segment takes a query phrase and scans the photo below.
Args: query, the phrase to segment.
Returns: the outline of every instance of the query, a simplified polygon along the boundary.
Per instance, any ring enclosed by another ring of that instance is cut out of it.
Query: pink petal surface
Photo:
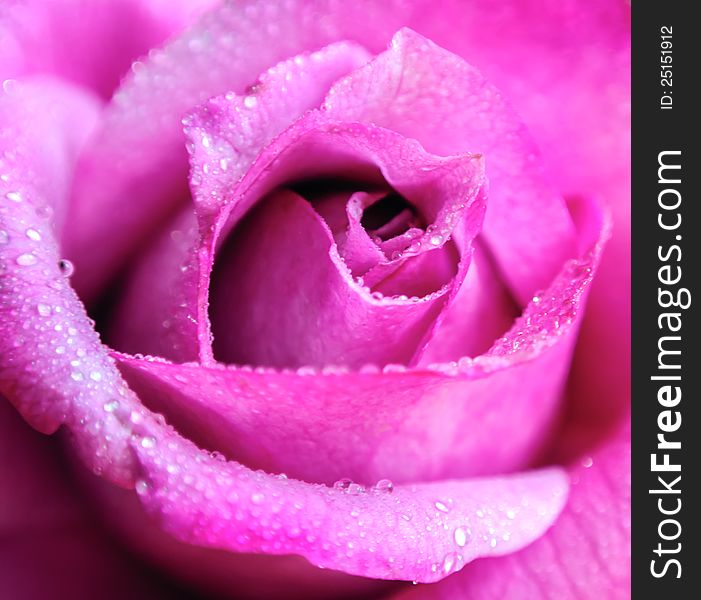
[[[554,519],[565,501],[567,482],[558,469],[481,481],[445,482],[364,495],[360,500],[347,491],[256,473],[239,464],[216,459],[183,438],[143,406],[123,382],[74,293],[59,270],[57,248],[51,231],[42,229],[43,238],[27,234],[25,228],[40,224],[41,209],[47,201],[43,192],[52,183],[32,174],[36,168],[32,161],[41,155],[29,151],[38,134],[70,140],[80,131],[62,129],[59,119],[50,131],[35,131],[36,114],[23,112],[34,106],[5,95],[0,106],[3,122],[9,124],[0,140],[7,177],[2,180],[4,197],[0,219],[3,235],[0,299],[0,391],[37,430],[51,432],[63,425],[70,431],[74,447],[88,467],[125,487],[135,486],[147,510],[159,516],[165,529],[187,542],[239,551],[298,554],[317,564],[365,576],[428,581],[437,580],[477,556],[500,554],[518,549],[539,536]],[[507,507],[525,497],[530,501],[515,520],[501,515],[500,506]],[[398,518],[395,510],[397,503],[416,525],[394,527],[387,517]],[[496,547],[487,534],[491,528],[511,535]],[[470,526],[474,536],[470,544],[459,535],[456,542],[454,528]],[[419,550],[404,554],[405,538],[413,532]],[[367,529],[358,523],[352,507],[358,504],[366,514]],[[356,553],[349,558],[347,541],[353,541]],[[431,520],[438,528],[417,526]],[[352,540],[345,536],[353,529],[358,535]],[[58,154],[50,157],[59,162],[66,157]],[[61,104],[70,111],[69,98]]]
[[[433,325],[446,301],[446,289],[416,301],[376,298],[352,279],[334,244],[331,233],[307,201],[291,192],[278,192],[244,223],[244,229],[220,256],[221,266],[215,273],[211,306],[215,356],[222,362],[280,367],[324,366],[329,361],[354,368],[366,364],[409,363]]]
[[[109,97],[133,61],[174,34],[179,32],[209,6],[215,3],[211,0],[150,0],[144,1],[128,0],[36,0],[21,2],[11,0],[0,7],[0,45],[3,57],[12,56],[5,64],[0,63],[0,79],[44,73],[48,73],[94,90],[105,98]]]
[[[405,29],[395,35],[389,50],[364,67],[333,86],[324,104],[327,113],[337,118],[371,122],[417,139],[431,152],[446,154],[469,151],[484,154],[487,159],[487,172],[490,183],[490,200],[483,235],[504,276],[521,302],[526,301],[534,291],[547,285],[565,260],[574,256],[574,230],[564,202],[548,182],[534,143],[521,122],[495,88],[475,69],[456,56],[442,49],[413,31]]]
[[[497,338],[503,335],[511,326],[520,313],[520,309],[503,282],[479,235],[475,242],[473,255],[469,270],[457,295],[428,344],[419,364],[425,366],[434,363],[448,362],[464,357],[475,357],[486,352]]]
[[[0,267],[0,392],[11,401],[32,426],[45,433],[54,432],[63,422],[82,430],[76,445],[87,463],[120,481],[126,480],[131,458],[127,446],[128,436],[112,417],[106,418],[101,406],[128,393],[60,265],[61,258],[52,227],[47,219],[63,201],[61,183],[67,181],[75,159],[75,150],[86,137],[85,129],[94,117],[85,94],[65,84],[21,85],[17,91],[0,97],[0,121],[4,125],[0,142],[3,159],[0,183]],[[75,126],[78,114],[84,118],[83,127]],[[57,91],[62,101],[54,103]],[[105,440],[106,435],[112,437],[109,445]]]
[[[508,557],[478,561],[467,567],[463,572],[440,583],[396,595],[403,600],[462,600],[519,600],[526,598],[569,600],[585,600],[603,598],[614,600],[630,598],[630,422],[618,428],[617,433],[592,455],[585,456],[568,470],[573,485],[567,506],[552,528],[533,545]]]
[[[0,465],[0,585],[4,597],[14,600],[31,600],[50,597],[59,600],[96,597],[112,600],[147,597],[160,600],[179,596],[132,559],[107,536],[68,472],[67,465],[62,461],[59,440],[46,438],[31,429],[4,398],[0,398],[0,455],[6,458]]]
[[[108,338],[112,345],[125,351],[152,354],[179,361],[194,360],[199,356],[198,346],[210,344],[207,326],[198,328],[198,298],[207,294],[208,283],[199,276],[198,249],[211,243],[212,222],[223,201],[228,200],[235,185],[265,145],[305,111],[320,104],[331,82],[368,58],[365,51],[356,45],[339,43],[313,53],[304,54],[280,63],[265,72],[249,95],[241,96],[232,93],[206,102],[198,114],[190,116],[186,129],[193,161],[191,182],[198,213],[196,224],[192,206],[185,207],[161,233],[159,241],[143,252],[127,280],[127,288],[121,295]],[[226,135],[213,135],[218,128],[224,128]],[[217,125],[203,130],[203,122]]]
[[[154,444],[143,444],[136,450],[144,475],[135,486],[146,509],[159,517],[163,528],[180,539],[203,546],[240,551],[257,551],[272,554],[300,553],[318,566],[384,579],[439,580],[478,556],[506,554],[526,545],[541,534],[562,507],[566,499],[567,482],[557,468],[508,477],[395,487],[392,491],[383,490],[363,491],[312,486],[295,480],[250,471],[242,466],[204,455],[182,439],[166,433]]]
[[[586,291],[602,249],[602,240],[588,238],[592,222],[600,232],[602,215],[593,205],[581,215],[582,242],[589,246],[584,258],[567,265],[551,287],[535,298],[505,336],[498,339],[487,355],[417,370],[389,364],[382,373],[377,368],[356,372],[330,366],[320,372],[309,368],[296,371],[174,364],[155,359],[115,355],[127,379],[148,406],[164,414],[188,438],[251,466],[312,481],[332,482],[346,476],[368,485],[386,477],[401,482],[497,473],[522,468],[538,454],[548,437],[555,416]]]
[[[239,235],[233,228],[257,199],[288,181],[327,177],[340,173],[377,181],[378,175],[421,211],[437,232],[429,230],[395,262],[402,263],[427,250],[444,245],[453,227],[464,228],[461,273],[452,284],[456,292],[469,263],[469,245],[481,222],[484,209],[482,159],[468,155],[442,158],[426,154],[416,142],[380,128],[328,120],[324,114],[311,111],[269,145],[230,194],[233,199],[218,216],[213,246],[231,230],[234,242],[241,242],[222,261],[221,273],[213,272],[212,309],[215,350],[222,361],[285,367],[334,363],[357,366],[360,362],[410,362],[415,353],[420,352],[444,303],[441,298],[452,290],[439,290],[418,302],[396,298],[375,299],[353,280],[339,257],[331,233],[316,216],[318,236],[314,238],[314,210],[291,212],[274,210],[279,203],[274,196],[259,222],[247,223]],[[201,294],[206,294],[211,257],[201,259]],[[396,335],[391,344],[379,344],[378,336],[387,341],[383,329],[393,330]],[[330,326],[334,332],[324,337],[319,334]],[[266,271],[270,276],[260,280],[260,273]]]
[[[241,94],[269,67],[292,56],[346,37],[338,32],[338,27],[318,18],[324,3],[249,5],[245,7],[233,2],[224,2],[220,8],[202,18],[191,31],[175,40],[163,50],[154,51],[144,63],[139,63],[114,97],[101,128],[80,164],[73,198],[72,229],[64,239],[68,255],[77,263],[76,284],[82,292],[92,297],[139,241],[182,204],[187,195],[187,164],[180,122],[186,112],[209,97],[230,92]],[[367,35],[378,34],[377,29],[390,34],[393,27],[378,17],[385,14],[385,8],[365,3],[344,8],[344,22]],[[281,36],[280,23],[287,24]],[[392,20],[401,21],[399,12]],[[405,4],[408,11],[416,10]]]
[[[352,6],[333,0],[304,3],[273,3],[242,6],[234,2],[224,2],[221,7],[205,17],[187,34],[174,41],[163,50],[154,52],[124,83],[111,105],[101,131],[81,163],[74,196],[75,227],[65,238],[68,253],[79,265],[76,282],[81,292],[93,297],[100,286],[138,243],[167,215],[177,209],[186,195],[186,166],[179,121],[187,110],[209,97],[232,91],[241,95],[268,66],[290,56],[343,39],[354,40],[375,51],[383,47],[393,32],[404,24],[437,34],[436,38],[455,42],[455,32],[445,29],[452,15],[459,17],[465,10],[462,3],[446,2],[441,11],[436,11],[433,3],[425,1],[355,2]],[[550,277],[554,275],[560,263],[552,259]],[[555,219],[556,231],[561,232],[568,227]],[[101,185],[106,179],[113,183],[107,187]],[[450,153],[463,151],[461,146]],[[541,286],[550,281],[544,277]],[[548,255],[539,258],[547,262]]]

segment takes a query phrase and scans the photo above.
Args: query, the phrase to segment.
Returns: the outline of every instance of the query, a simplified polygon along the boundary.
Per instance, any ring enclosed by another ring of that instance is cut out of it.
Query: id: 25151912
[[[672,91],[673,79],[673,68],[672,41],[673,29],[671,25],[669,26],[662,26],[660,29],[660,84],[662,88],[662,92],[660,100],[660,109],[672,109],[673,105]]]

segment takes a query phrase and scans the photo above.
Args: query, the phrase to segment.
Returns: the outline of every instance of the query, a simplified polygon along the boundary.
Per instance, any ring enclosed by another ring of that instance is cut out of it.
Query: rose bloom
[[[622,1],[275,1],[210,3],[190,0],[37,0],[0,6],[0,309],[0,588],[5,598],[217,598],[615,599],[629,596],[629,5]]]

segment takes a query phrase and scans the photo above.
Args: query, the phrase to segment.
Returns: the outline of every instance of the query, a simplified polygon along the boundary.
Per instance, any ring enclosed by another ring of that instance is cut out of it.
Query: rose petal
[[[211,308],[215,355],[220,361],[232,364],[249,364],[279,367],[324,366],[329,360],[355,368],[366,364],[409,363],[445,305],[447,290],[443,289],[417,301],[372,298],[370,291],[355,282],[338,252],[329,229],[306,200],[289,191],[282,191],[275,194],[244,221],[242,230],[221,252],[212,287]]]
[[[75,284],[83,296],[92,298],[134,248],[166,218],[179,208],[187,196],[187,160],[183,145],[181,119],[186,111],[210,97],[232,91],[241,95],[266,68],[292,56],[347,38],[385,41],[401,23],[402,15],[416,14],[418,9],[402,0],[400,11],[393,15],[370,1],[343,8],[343,18],[334,23],[318,18],[326,9],[325,4],[281,3],[242,6],[233,2],[225,2],[216,10],[202,18],[192,30],[176,39],[163,50],[154,52],[130,74],[113,98],[101,127],[80,163],[73,198],[72,229],[65,235],[66,252],[77,265]],[[363,34],[347,36],[343,30],[348,28]],[[281,35],[279,23],[288,24]]]
[[[52,1],[12,2],[2,7],[0,27],[5,30],[0,39],[16,48],[13,59],[4,70],[0,64],[0,79],[39,73],[50,73],[80,85],[93,89],[107,99],[129,69],[131,62],[182,29],[213,3],[213,0],[178,0],[174,1],[154,0],[92,0],[88,4],[82,0],[50,0]]]
[[[53,432],[64,422],[84,433],[76,442],[85,461],[98,470],[107,470],[115,480],[124,481],[132,459],[127,448],[128,434],[101,407],[129,395],[60,266],[61,258],[52,228],[46,219],[56,205],[60,207],[77,150],[87,134],[86,129],[94,119],[94,105],[84,93],[65,84],[21,85],[16,92],[0,96],[0,154],[3,158],[0,181],[0,312],[0,392],[8,398],[32,426],[43,432]]]
[[[505,554],[520,548],[540,536],[556,516],[566,499],[567,483],[558,468],[514,476],[479,480],[451,481],[364,491],[349,486],[345,490],[313,485],[250,471],[236,464],[205,456],[191,444],[162,430],[155,445],[149,444],[135,449],[144,474],[136,486],[145,509],[159,518],[163,528],[177,538],[201,546],[271,554],[299,553],[318,566],[374,578],[437,581],[479,556]],[[515,511],[515,519],[509,519],[509,510]]]
[[[223,361],[282,366],[322,365],[331,362],[353,365],[364,359],[356,353],[365,352],[365,362],[411,361],[413,355],[420,352],[444,303],[438,301],[444,292],[428,296],[423,304],[388,299],[376,303],[354,282],[336,253],[336,269],[326,267],[322,254],[336,251],[330,231],[320,237],[316,248],[307,248],[311,256],[321,255],[309,269],[323,269],[317,272],[308,271],[308,292],[303,292],[300,266],[309,260],[299,260],[301,241],[297,229],[286,229],[284,219],[273,223],[279,216],[271,199],[270,210],[262,213],[266,224],[247,225],[234,238],[253,235],[222,261],[222,273],[214,273],[212,311],[216,349]],[[229,193],[231,199],[218,216],[212,247],[201,250],[201,294],[207,294],[211,258],[206,255],[260,197],[286,182],[355,172],[376,179],[378,169],[386,182],[404,196],[435,225],[436,233],[426,232],[420,240],[424,245],[406,253],[397,263],[445,243],[451,229],[459,223],[464,228],[461,275],[453,281],[453,290],[460,284],[469,260],[469,243],[479,227],[484,209],[484,198],[478,194],[482,185],[481,160],[471,156],[441,158],[428,155],[414,142],[378,128],[328,121],[322,113],[310,112],[268,146],[242,180]],[[397,330],[392,347],[374,342],[385,326]],[[297,296],[282,291],[292,277],[300,278]],[[211,124],[212,137],[222,137],[222,125],[218,121]],[[206,326],[206,299],[201,299],[200,323]],[[283,310],[279,303],[296,302],[299,310]],[[334,321],[336,334],[319,336]],[[235,293],[236,313],[226,308]],[[270,276],[259,282],[262,265]],[[286,264],[280,255],[285,254],[294,264]],[[258,244],[261,235],[269,236],[266,243]],[[238,284],[232,289],[222,288],[229,282]]]
[[[572,484],[571,493],[564,511],[550,530],[534,544],[519,552],[503,558],[478,561],[469,566],[460,574],[434,586],[426,586],[395,596],[404,600],[462,599],[479,600],[519,600],[526,598],[594,600],[600,598],[622,600],[630,598],[630,428],[629,421],[601,448],[591,456],[584,457],[569,469]]]
[[[510,328],[520,312],[517,304],[505,286],[480,236],[475,241],[473,256],[468,273],[455,299],[448,309],[440,325],[429,342],[424,355],[419,364],[423,366],[435,363],[455,361],[463,357],[475,357],[487,351],[496,339],[503,335]]]
[[[431,151],[442,155],[468,151],[483,153],[487,160],[487,171],[490,182],[490,207],[485,222],[483,235],[503,275],[520,301],[526,303],[534,291],[549,284],[565,260],[575,255],[573,227],[564,202],[549,184],[534,144],[524,127],[497,90],[483,78],[479,72],[459,58],[410,30],[404,28],[394,36],[390,49],[365,66],[333,86],[323,108],[333,117],[374,123],[417,139]]]
[[[476,537],[460,551],[464,560],[516,550],[539,536],[555,518],[565,500],[567,481],[557,469],[524,475],[483,481],[443,482],[368,494],[358,503],[351,493],[255,473],[238,464],[216,460],[180,436],[141,406],[120,378],[78,300],[59,271],[56,244],[50,231],[40,240],[22,230],[39,222],[37,212],[46,202],[41,190],[52,186],[35,173],[39,153],[29,152],[37,135],[69,139],[77,132],[55,128],[38,132],[31,126],[38,121],[29,104],[4,96],[0,107],[2,122],[6,124],[0,143],[8,176],[3,181],[4,202],[0,225],[7,235],[1,248],[0,263],[8,267],[1,276],[0,301],[0,390],[35,428],[49,432],[64,424],[72,434],[73,444],[86,464],[109,479],[125,486],[135,485],[146,507],[161,516],[165,528],[182,539],[199,544],[252,552],[299,554],[321,565],[373,577],[437,580],[463,564],[457,557],[463,534],[455,538],[454,528],[468,525]],[[513,522],[502,516],[498,508],[520,502],[526,496],[531,503]],[[385,518],[398,504],[414,525],[394,525]],[[511,533],[509,541],[495,547],[488,535],[490,529]],[[356,503],[367,513],[367,529],[351,514]],[[414,533],[419,551],[406,552],[406,536]],[[342,537],[355,526],[355,541]],[[206,502],[194,502],[196,492],[202,492]],[[68,110],[74,107],[66,100],[61,105]],[[346,542],[354,541],[355,556]],[[297,502],[308,508],[300,513]],[[240,508],[243,520],[235,519]],[[10,181],[13,192],[5,191]]]
[[[401,482],[497,473],[522,468],[538,454],[549,435],[563,385],[581,311],[608,230],[596,205],[588,205],[580,230],[589,233],[588,223],[596,224],[602,238],[591,241],[585,258],[567,265],[551,287],[534,299],[508,332],[482,357],[420,369],[388,366],[383,373],[368,371],[357,373],[330,367],[321,372],[303,368],[298,372],[170,364],[166,362],[115,355],[130,384],[149,407],[163,413],[183,433],[206,448],[219,451],[248,465],[313,481],[332,482],[346,476],[367,484],[385,477]]]
[[[188,206],[174,218],[156,243],[141,255],[121,294],[108,338],[113,346],[125,351],[152,354],[178,361],[195,360],[198,356],[198,345],[210,345],[209,332],[204,328],[198,329],[198,248],[209,243],[212,221],[217,209],[263,147],[306,110],[320,103],[330,84],[366,58],[366,52],[354,44],[338,43],[316,52],[288,59],[265,72],[250,95],[240,96],[230,93],[224,98],[212,99],[202,107],[202,120],[218,124],[227,129],[226,139],[213,136],[212,127],[206,131],[196,114],[189,119],[187,128],[193,160],[193,182],[202,181],[195,188],[194,198],[199,210],[199,229],[195,226],[193,208]]]
[[[113,600],[128,597],[144,597],[162,599],[179,597],[122,552],[102,530],[68,472],[67,465],[62,461],[59,440],[46,438],[31,430],[4,398],[0,398],[0,455],[12,459],[0,462],[0,588],[6,597],[15,599],[54,598],[58,600],[97,597]]]

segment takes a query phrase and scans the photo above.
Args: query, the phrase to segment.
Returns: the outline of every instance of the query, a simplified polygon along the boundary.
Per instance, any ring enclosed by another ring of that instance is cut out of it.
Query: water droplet
[[[380,479],[374,486],[372,490],[381,493],[392,493],[394,489],[394,485],[392,481],[388,479]]]
[[[47,205],[41,205],[35,209],[36,215],[43,219],[49,219],[53,214],[53,208]]]
[[[512,520],[515,519],[516,515],[516,513],[514,510],[510,509],[506,511],[506,515],[508,519]]]
[[[135,484],[135,488],[136,492],[140,495],[142,495],[148,492],[148,487],[149,489],[148,483],[144,480],[138,479]]]
[[[431,236],[430,240],[429,240],[432,245],[436,246],[440,245],[442,241],[442,237],[438,235],[433,235],[435,236]]]
[[[9,239],[9,237],[8,233],[4,230],[0,230],[0,244],[4,244],[8,243]]]
[[[18,203],[22,201],[22,196],[19,192],[13,191],[11,191],[6,193],[6,198],[11,201],[16,202]]]
[[[9,95],[10,94],[17,89],[17,80],[9,78],[4,80],[2,86],[4,92]]]
[[[51,313],[51,308],[50,306],[46,304],[41,303],[37,305],[37,312],[42,316],[49,316]]]
[[[119,402],[116,400],[111,400],[103,405],[103,410],[108,413],[111,413],[115,411],[119,408]]]
[[[244,98],[243,103],[246,108],[253,108],[257,105],[258,99],[254,96],[249,95]]]
[[[34,241],[41,241],[41,235],[37,230],[32,228],[28,228],[25,232],[26,236],[30,239]]]
[[[446,513],[448,513],[450,509],[444,503],[440,501],[436,501],[434,504],[435,508],[440,511]]]
[[[140,444],[143,448],[149,449],[155,447],[156,443],[156,441],[154,437],[150,436],[146,436],[141,439]]]
[[[457,527],[454,532],[454,539],[456,544],[460,547],[464,547],[467,543],[470,537],[469,533],[467,529],[463,527]]]
[[[16,259],[16,263],[21,266],[30,266],[36,264],[37,260],[36,256],[26,253],[21,255]]]
[[[74,272],[75,268],[73,264],[70,260],[65,259],[61,259],[58,264],[59,269],[62,275],[67,278],[72,276]]]
[[[265,498],[263,493],[261,492],[254,492],[251,496],[251,502],[255,504],[261,504],[264,500]]]
[[[451,552],[445,556],[444,560],[442,565],[444,573],[450,573],[454,569],[457,559],[457,553]]]
[[[71,378],[75,381],[82,381],[83,379],[84,378],[82,373],[75,371],[71,373]]]
[[[592,467],[594,462],[592,458],[593,457],[587,456],[581,460],[581,465],[585,468],[589,469],[588,468]]]
[[[102,378],[102,374],[98,371],[92,371],[89,376],[93,381],[100,381]]]
[[[339,480],[334,483],[334,489],[342,491],[352,495],[357,495],[364,492],[365,490],[364,486],[358,484],[347,478],[342,478],[344,479]]]

